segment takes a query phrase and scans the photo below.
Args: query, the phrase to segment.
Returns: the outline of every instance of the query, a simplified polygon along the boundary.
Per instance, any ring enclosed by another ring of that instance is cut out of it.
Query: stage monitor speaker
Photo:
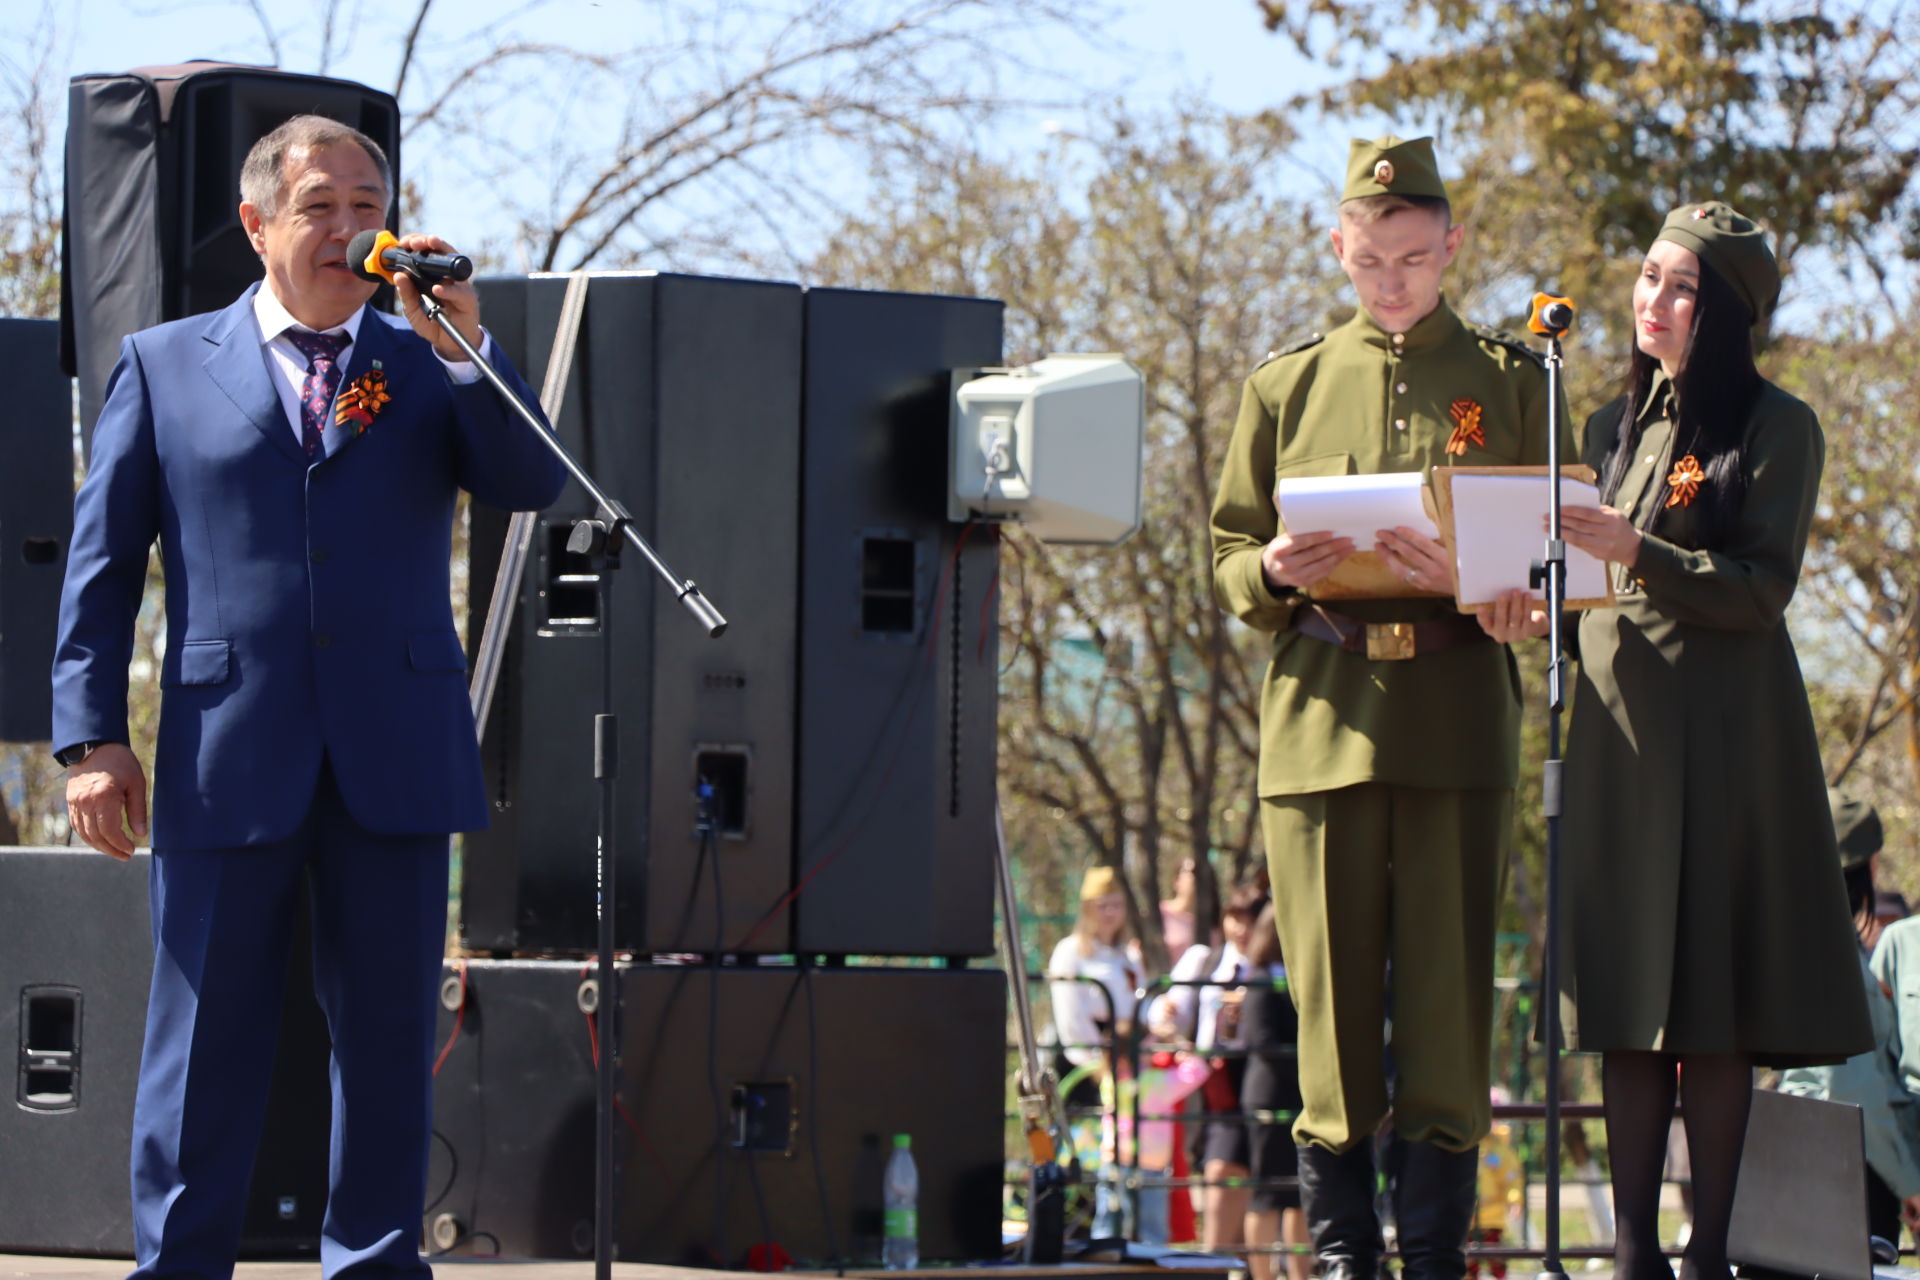
[[[801,590],[795,949],[808,954],[983,956],[993,953],[994,802],[997,755],[997,528],[950,523],[947,516],[949,423],[955,376],[1001,363],[1003,305],[979,299],[814,288],[806,294],[806,367]]]
[[[1866,1198],[1866,1169],[1861,1112],[1858,1106],[1755,1089],[1728,1234],[1728,1260],[1741,1265],[1741,1274],[1804,1277],[1825,1280],[1872,1280],[1875,1270],[1870,1250]]]
[[[843,968],[621,966],[620,975],[619,1260],[737,1267],[753,1244],[772,1241],[803,1262],[878,1260],[883,1173],[892,1133],[910,1133],[920,1181],[919,1240],[923,1260],[973,1260],[998,1257],[1005,1126],[1005,975],[994,970]],[[592,967],[579,961],[450,961],[441,1024],[445,1058],[435,1084],[436,1140],[426,1227],[429,1241],[462,1252],[557,1258],[590,1256],[593,1246],[594,1038],[581,993]]]
[[[148,904],[149,856],[142,852],[125,864],[86,849],[0,847],[0,1041],[14,1065],[6,1104],[0,1110],[0,1252],[131,1256],[133,1244],[128,1173],[133,1107],[153,959]],[[326,1197],[331,1105],[326,1024],[312,994],[310,939],[303,894],[296,924],[268,1117],[245,1213],[241,1249],[251,1256],[307,1255],[316,1252]]]
[[[0,741],[35,742],[47,740],[51,732],[51,670],[55,646],[58,610],[73,514],[72,384],[58,366],[58,324],[52,320],[0,319],[0,367],[8,370],[10,402],[0,440],[6,463],[0,467]]]
[[[638,530],[730,616],[730,629],[712,640],[631,547],[610,584],[616,707],[621,745],[617,817],[619,948],[639,952],[787,951],[792,944],[785,901],[792,884],[794,665],[797,623],[802,294],[794,285],[641,273],[593,275],[558,434],[591,474],[632,512]],[[584,492],[574,485],[538,524],[481,752],[492,799],[491,828],[465,837],[461,931],[466,948],[499,952],[581,952],[595,948],[597,784],[593,776],[592,718],[601,708],[601,585],[586,562],[565,550],[572,521],[593,514]],[[493,336],[535,388],[542,385],[559,320],[566,277],[483,279],[483,314]],[[473,508],[470,647],[476,649],[496,574],[508,516]],[[716,859],[702,857],[694,790],[702,777],[717,788]]]
[[[63,215],[62,350],[68,372],[79,377],[81,422],[89,437],[103,402],[106,384],[123,336],[153,324],[227,306],[262,273],[238,216],[240,168],[251,144],[295,114],[328,116],[365,132],[387,152],[394,183],[390,225],[398,214],[400,111],[393,96],[353,82],[217,62],[190,63],[74,77],[70,84]]]

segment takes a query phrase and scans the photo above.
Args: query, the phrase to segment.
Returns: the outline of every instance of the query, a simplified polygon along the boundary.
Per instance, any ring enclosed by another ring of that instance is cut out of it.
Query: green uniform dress
[[[1823,468],[1823,437],[1812,409],[1771,384],[1762,384],[1743,443],[1747,492],[1718,549],[1694,550],[1698,505],[1668,506],[1629,571],[1616,567],[1617,607],[1583,612],[1576,627],[1579,670],[1569,734],[1564,832],[1567,983],[1563,1009],[1569,1049],[1744,1053],[1766,1066],[1840,1062],[1873,1046],[1810,706],[1783,615],[1795,589]],[[1675,443],[1671,384],[1657,376],[1636,421],[1629,463],[1614,504],[1638,523],[1648,503],[1668,503],[1675,459],[1691,455],[1690,442]],[[1625,399],[1595,414],[1587,423],[1589,461],[1603,458]]]
[[[1343,1152],[1376,1131],[1389,1106],[1382,1056],[1388,960],[1392,960],[1393,1049],[1398,1078],[1393,1104],[1397,1133],[1454,1150],[1468,1149],[1487,1133],[1495,917],[1509,843],[1520,709],[1516,668],[1507,648],[1487,640],[1397,659],[1372,659],[1293,629],[1304,598],[1267,588],[1260,553],[1277,532],[1274,487],[1284,477],[1429,471],[1435,465],[1539,464],[1547,453],[1548,390],[1539,356],[1517,340],[1465,325],[1444,302],[1403,336],[1389,335],[1364,312],[1326,336],[1270,359],[1248,379],[1212,514],[1215,590],[1223,609],[1276,637],[1262,695],[1258,785],[1279,933],[1300,1022],[1299,1059],[1303,1107],[1294,1138]],[[1457,614],[1451,599],[1335,600],[1328,607],[1362,622],[1414,622]],[[1463,454],[1446,452],[1464,418],[1480,428],[1462,436]]]

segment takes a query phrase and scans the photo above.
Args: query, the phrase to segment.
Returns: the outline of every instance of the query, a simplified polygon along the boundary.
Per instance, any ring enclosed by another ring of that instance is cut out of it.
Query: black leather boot
[[[1455,1153],[1426,1142],[1401,1143],[1400,1165],[1394,1187],[1393,1200],[1402,1280],[1461,1280],[1466,1274],[1465,1241],[1471,1227],[1477,1199],[1478,1149]]]
[[[1347,1152],[1337,1154],[1315,1144],[1298,1146],[1298,1173],[1302,1208],[1324,1280],[1375,1280],[1382,1240],[1374,1203],[1376,1184],[1372,1139],[1366,1139]]]

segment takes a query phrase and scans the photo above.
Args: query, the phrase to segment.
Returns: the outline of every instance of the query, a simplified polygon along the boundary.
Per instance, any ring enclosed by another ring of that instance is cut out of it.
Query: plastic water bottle
[[[895,1134],[892,1139],[893,1149],[884,1172],[884,1217],[882,1263],[886,1269],[915,1269],[919,1263],[917,1224],[918,1173],[912,1156],[910,1134]]]

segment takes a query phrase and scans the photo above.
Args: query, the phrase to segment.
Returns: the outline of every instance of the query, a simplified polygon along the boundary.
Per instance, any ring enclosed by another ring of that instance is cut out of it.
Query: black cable
[[[819,1144],[820,1114],[818,1103],[819,1066],[816,1003],[813,985],[813,964],[810,958],[802,957],[799,961],[807,999],[808,1075],[808,1111],[811,1121],[808,1125],[809,1146],[823,1224],[826,1230],[830,1255],[829,1264],[838,1276],[845,1276],[845,1261],[841,1252],[835,1220],[831,1207]]]
[[[441,1204],[451,1192],[457,1182],[459,1164],[457,1152],[450,1140],[436,1127],[432,1132],[432,1138],[438,1140],[446,1149],[449,1161],[449,1170],[445,1186],[432,1199],[423,1210],[423,1214],[429,1214]]]
[[[492,1242],[494,1258],[500,1256],[501,1248],[498,1238],[488,1231],[477,1230],[462,1234],[444,1249],[427,1253],[427,1257],[442,1257],[450,1255],[452,1251],[476,1239],[484,1238]]]

